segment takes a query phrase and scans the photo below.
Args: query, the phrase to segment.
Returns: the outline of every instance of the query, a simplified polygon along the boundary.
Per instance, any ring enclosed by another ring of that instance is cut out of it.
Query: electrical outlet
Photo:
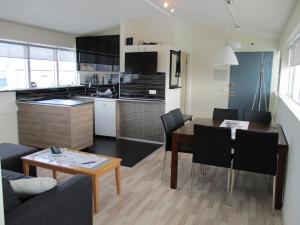
[[[156,90],[149,90],[149,94],[154,95],[156,95]]]

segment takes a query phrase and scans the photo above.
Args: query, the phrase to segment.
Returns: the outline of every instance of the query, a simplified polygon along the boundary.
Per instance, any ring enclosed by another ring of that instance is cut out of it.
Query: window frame
[[[293,61],[292,63],[292,58],[295,57],[294,54],[295,49],[294,44],[291,44],[288,50],[289,52],[289,56],[288,67],[289,71],[288,78],[288,87],[287,96],[292,100],[298,105],[300,106],[300,91],[295,95],[299,95],[298,96],[294,96],[295,83],[296,77],[296,71],[297,71],[296,67],[300,67],[300,63],[299,65],[294,65]],[[299,74],[298,76],[300,76]]]
[[[59,68],[59,61],[60,63],[59,55],[59,51],[68,51],[72,52],[76,54],[76,49],[56,46],[45,45],[30,43],[14,41],[12,41],[0,39],[0,43],[10,44],[15,45],[13,44],[21,45],[24,47],[25,51],[25,56],[24,60],[26,60],[26,73],[27,86],[26,88],[22,88],[22,90],[32,89],[47,88],[67,87],[74,86],[79,86],[79,73],[77,69],[77,65],[75,65],[75,80],[75,84],[64,85],[60,85],[59,80],[60,75]],[[44,87],[32,87],[32,80],[30,56],[30,47],[36,47],[40,48],[53,49],[54,51],[54,58],[53,60],[55,64],[54,79],[54,86]],[[17,87],[14,89],[0,90],[2,91],[6,91],[21,90]],[[75,64],[78,62],[74,61]],[[75,54],[75,59],[76,59],[76,55]]]

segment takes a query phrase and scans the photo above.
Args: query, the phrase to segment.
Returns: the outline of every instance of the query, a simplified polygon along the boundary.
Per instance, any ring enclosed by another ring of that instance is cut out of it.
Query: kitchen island
[[[93,103],[85,101],[72,100],[68,99],[52,99],[50,100],[33,101],[23,102],[18,102],[18,116],[19,138],[20,145],[21,144],[39,148],[47,148],[51,146],[66,147],[75,150],[81,150],[93,145]]]

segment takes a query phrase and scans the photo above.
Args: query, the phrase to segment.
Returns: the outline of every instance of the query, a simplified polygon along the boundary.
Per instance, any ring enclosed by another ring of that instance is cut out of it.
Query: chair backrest
[[[213,119],[216,120],[226,120],[224,119],[233,120],[238,120],[239,118],[239,110],[237,109],[228,109],[214,108],[213,115]]]
[[[245,130],[241,130],[237,129],[236,132],[234,152],[233,168],[239,170],[254,172],[271,175],[275,176],[277,169],[277,153],[278,137],[278,133],[264,132],[253,131]]]
[[[176,125],[173,116],[169,113],[167,113],[163,115],[162,114],[161,119],[164,127],[165,135],[165,147],[166,151],[170,151],[171,150],[172,142],[172,133],[175,129],[176,131]]]
[[[178,108],[176,109],[175,109],[169,112],[172,115],[175,122],[177,128],[178,128],[184,125],[184,121],[183,116],[180,109]]]
[[[193,162],[202,164],[211,165],[228,168],[232,167],[231,166],[231,129],[222,127],[215,127],[199,125],[194,125],[194,131],[195,145],[193,153]]]
[[[261,123],[270,124],[272,119],[271,112],[267,112],[253,111],[244,111],[243,114],[243,120],[252,122],[256,122]]]

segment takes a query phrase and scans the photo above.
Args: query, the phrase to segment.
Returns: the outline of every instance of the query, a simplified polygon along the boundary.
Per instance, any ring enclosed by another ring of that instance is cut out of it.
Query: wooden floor
[[[100,184],[100,212],[94,215],[94,225],[158,225],[162,224],[179,225],[267,225],[282,225],[281,213],[278,210],[273,216],[271,206],[272,198],[268,176],[258,175],[241,172],[239,176],[231,207],[226,206],[226,189],[227,171],[221,168],[207,167],[206,175],[201,178],[199,187],[195,182],[191,193],[191,156],[187,154],[182,154],[179,164],[179,175],[178,184],[179,188],[175,190],[170,189],[169,183],[170,177],[170,152],[168,155],[168,159],[163,181],[161,178],[162,165],[164,152],[161,148],[132,168],[122,167],[122,188],[120,197],[116,193],[114,175],[113,173],[109,174],[101,179]],[[50,175],[49,171],[38,169],[39,176]],[[65,179],[70,175],[59,174],[59,182]]]

